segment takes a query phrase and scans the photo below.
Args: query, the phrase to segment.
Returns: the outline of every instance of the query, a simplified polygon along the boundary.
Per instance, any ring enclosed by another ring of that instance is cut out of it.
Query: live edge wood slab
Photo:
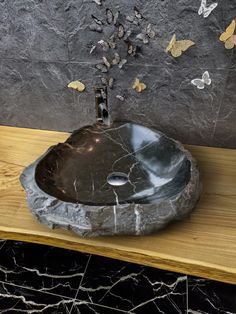
[[[109,257],[150,266],[166,270],[179,272],[236,284],[236,150],[203,147],[197,146],[186,146],[197,160],[201,171],[203,184],[203,192],[200,202],[189,219],[172,224],[162,231],[149,236],[137,237],[133,236],[117,237],[82,238],[70,232],[59,229],[51,230],[47,227],[38,223],[31,213],[26,203],[25,193],[19,182],[19,176],[24,167],[28,165],[46,151],[49,146],[63,141],[68,137],[68,133],[57,132],[0,126],[0,238],[17,240],[50,245]]]

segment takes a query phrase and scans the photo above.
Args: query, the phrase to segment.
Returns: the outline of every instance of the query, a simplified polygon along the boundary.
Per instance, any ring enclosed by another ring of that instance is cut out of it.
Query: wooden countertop
[[[151,266],[166,270],[179,272],[236,284],[236,150],[211,148],[196,146],[187,146],[198,161],[203,178],[204,190],[200,203],[189,219],[174,223],[164,230],[149,236],[137,237],[131,236],[117,237],[82,238],[70,232],[59,229],[51,230],[47,227],[38,223],[31,213],[26,203],[25,193],[19,182],[19,175],[23,169],[43,153],[50,146],[58,142],[62,142],[68,137],[68,133],[0,126],[0,238],[17,240],[45,244],[114,258]]]

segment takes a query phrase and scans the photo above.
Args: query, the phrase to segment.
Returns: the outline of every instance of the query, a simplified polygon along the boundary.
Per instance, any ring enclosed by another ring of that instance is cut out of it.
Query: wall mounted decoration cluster
[[[152,0],[148,1],[126,0],[53,0],[48,2],[35,0],[0,1],[0,58],[1,74],[0,105],[1,109],[0,124],[66,131],[70,131],[95,122],[93,86],[103,84],[108,86],[111,114],[114,120],[127,119],[138,123],[158,126],[159,130],[185,143],[213,146],[235,147],[236,125],[235,91],[236,85],[236,49],[234,43],[235,30],[225,42],[218,39],[236,17],[236,3],[232,0],[190,0],[172,1]],[[176,58],[164,51],[175,33],[177,40],[192,40],[195,44]],[[202,79],[202,74],[207,71],[213,83],[200,90],[190,82],[195,78]],[[67,87],[68,82],[80,80],[86,87],[85,92],[78,92]],[[139,94],[132,87],[136,77],[148,87]],[[224,48],[230,44],[234,47],[230,49]]]
[[[90,26],[90,31],[95,31],[103,34],[104,38],[100,39],[97,43],[92,46],[90,50],[90,54],[97,53],[100,47],[102,48],[102,57],[100,62],[96,66],[97,70],[107,74],[111,69],[112,67],[117,66],[120,70],[126,65],[130,57],[135,57],[142,49],[142,44],[147,45],[150,40],[155,38],[156,34],[151,23],[148,22],[144,17],[138,8],[134,6],[133,11],[124,17],[118,10],[113,12],[110,8],[106,8],[105,15],[101,18],[97,18],[95,14],[91,14],[92,23]],[[101,77],[101,82],[111,88],[113,87],[114,79],[111,77]],[[139,92],[143,91],[147,86],[142,83],[138,84],[133,88]],[[123,50],[118,48],[123,45],[126,45],[125,56]],[[102,3],[97,3],[98,5],[102,5]]]
[[[98,41],[96,45],[93,45],[90,51],[92,55],[98,46],[102,47],[103,52],[108,52],[111,48],[113,51],[113,55],[111,60],[109,61],[107,56],[103,55],[100,63],[96,65],[96,68],[103,73],[108,73],[112,66],[117,65],[120,70],[128,62],[127,57],[131,56],[135,56],[138,50],[141,51],[142,47],[137,45],[133,39],[137,39],[143,42],[143,44],[148,44],[150,39],[154,39],[156,37],[156,33],[150,23],[146,20],[140,10],[135,6],[132,13],[125,16],[125,20],[137,26],[142,31],[137,34],[137,30],[134,30],[121,23],[122,17],[118,10],[114,14],[110,8],[106,8],[105,19],[97,18],[93,13],[91,16],[93,22],[90,26],[90,30],[102,33],[105,26],[110,26],[115,27],[108,39],[102,39]],[[195,45],[194,41],[186,39],[182,40],[176,40],[176,34],[174,34],[171,39],[165,51],[170,53],[172,57],[177,58],[181,56],[186,51],[191,47]],[[225,49],[232,49],[236,44],[236,36],[234,33],[236,26],[235,19],[231,23],[227,28],[225,32],[221,34],[220,39],[225,45]],[[202,0],[197,14],[204,16],[202,17],[207,18],[218,5],[217,1],[208,6],[206,0]],[[199,89],[204,89],[205,85],[211,85],[211,80],[208,71],[204,71],[202,78],[191,79],[191,83]],[[139,93],[145,90],[147,86],[136,77],[132,87]],[[127,46],[127,55],[123,57],[116,51],[120,40],[123,40]],[[111,77],[101,77],[101,83],[113,89],[114,79]],[[98,0],[93,1],[100,6],[102,6],[102,2]],[[124,100],[124,97],[117,95],[117,99]],[[145,21],[146,27],[141,23]]]

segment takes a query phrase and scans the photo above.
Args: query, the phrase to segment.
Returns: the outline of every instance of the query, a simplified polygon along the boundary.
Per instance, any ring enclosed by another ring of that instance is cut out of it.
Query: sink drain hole
[[[109,174],[107,178],[108,185],[109,184],[113,186],[121,186],[126,184],[129,180],[128,175],[124,173],[120,172],[114,172],[110,174]]]

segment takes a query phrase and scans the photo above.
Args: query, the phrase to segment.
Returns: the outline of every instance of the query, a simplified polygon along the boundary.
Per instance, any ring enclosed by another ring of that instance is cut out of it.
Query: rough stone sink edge
[[[40,223],[47,224],[51,229],[59,227],[70,230],[82,236],[117,235],[141,235],[148,234],[163,228],[173,220],[181,220],[190,214],[194,208],[200,197],[202,187],[196,161],[188,150],[186,150],[180,142],[170,138],[180,150],[184,152],[191,165],[191,176],[189,181],[185,188],[179,193],[166,200],[159,203],[149,204],[127,204],[112,206],[95,206],[65,202],[58,199],[46,193],[39,188],[35,180],[35,172],[37,165],[54,146],[50,147],[45,153],[29,166],[25,168],[20,177],[20,181],[26,192],[28,205]]]

